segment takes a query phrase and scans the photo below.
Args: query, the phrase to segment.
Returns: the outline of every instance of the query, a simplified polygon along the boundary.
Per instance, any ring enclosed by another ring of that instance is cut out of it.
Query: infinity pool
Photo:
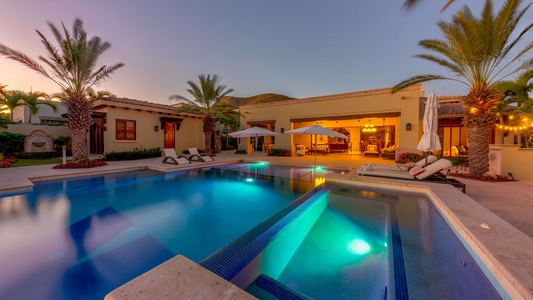
[[[182,254],[195,261],[200,261],[287,205],[314,186],[308,169],[258,164],[237,164],[207,169],[197,169],[164,174],[151,171],[144,171],[50,181],[37,182],[32,193],[0,197],[0,299],[101,299],[110,291],[178,254]]]

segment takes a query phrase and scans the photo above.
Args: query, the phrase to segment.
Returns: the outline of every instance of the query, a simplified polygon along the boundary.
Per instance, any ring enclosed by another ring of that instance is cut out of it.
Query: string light
[[[496,127],[500,129],[507,130],[515,131],[520,130],[518,131],[524,130],[528,130],[533,129],[533,123],[529,124],[528,123],[528,119],[527,117],[523,117],[519,120],[521,120],[522,124],[518,126],[505,126],[507,125],[501,123],[497,124],[495,124]],[[514,118],[514,116],[510,115],[509,118],[509,120],[513,120]]]

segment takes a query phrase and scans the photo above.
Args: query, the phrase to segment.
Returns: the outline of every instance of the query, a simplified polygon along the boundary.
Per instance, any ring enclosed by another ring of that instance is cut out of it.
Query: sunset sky
[[[411,76],[427,73],[443,73],[438,66],[413,57],[415,54],[426,53],[417,43],[422,39],[443,37],[436,25],[439,19],[449,21],[452,14],[468,3],[473,11],[478,15],[484,1],[470,1],[458,0],[443,13],[438,13],[446,1],[428,0],[411,12],[401,9],[402,1],[379,0],[371,1],[341,0],[337,1],[311,0],[306,1],[284,0],[255,1],[245,0],[160,0],[156,1],[140,0],[25,0],[3,2],[0,20],[0,43],[24,52],[33,58],[46,54],[35,29],[39,30],[53,41],[47,20],[58,26],[63,22],[70,31],[75,18],[82,18],[89,36],[98,36],[113,45],[102,57],[100,64],[124,63],[125,67],[119,70],[98,89],[110,91],[118,96],[167,104],[174,103],[167,98],[173,94],[187,96],[187,80],[197,81],[198,74],[218,74],[222,79],[222,83],[235,90],[231,95],[243,97],[264,93],[278,93],[297,98],[335,94],[389,87]],[[51,93],[60,91],[52,82],[16,62],[0,57],[0,84],[8,85],[7,89],[37,90]],[[456,83],[439,81],[426,83],[427,95],[433,91],[440,95],[457,95],[466,93],[466,87]],[[523,19],[533,19],[531,8]],[[503,0],[494,0],[498,10]]]

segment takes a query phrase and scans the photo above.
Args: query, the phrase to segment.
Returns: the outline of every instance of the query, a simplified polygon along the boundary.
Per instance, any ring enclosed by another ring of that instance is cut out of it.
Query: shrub
[[[266,156],[291,156],[291,150],[289,149],[272,149],[270,153]]]
[[[62,153],[62,146],[66,146],[67,148],[67,153],[70,152],[71,152],[71,138],[66,136],[59,136],[53,140],[54,148],[55,151],[59,153]]]
[[[0,116],[0,127],[5,128],[9,127],[6,125],[11,124],[15,124],[17,123],[10,120],[11,119],[1,118]]]
[[[110,152],[106,152],[100,155],[99,159],[106,161],[112,161],[133,160],[160,157],[161,155],[161,148],[157,147],[157,148],[146,149],[140,148],[134,148],[133,151],[128,151],[116,152],[114,151]]]
[[[41,125],[54,126],[67,126],[66,123],[57,122],[53,121],[44,121],[46,122],[41,122],[40,126]]]
[[[24,148],[24,142],[25,136],[24,134],[5,132],[0,132],[0,152],[4,154],[5,155],[9,155],[13,154],[17,152],[22,152]]]
[[[3,154],[0,158],[0,168],[6,168],[10,166],[12,164],[18,161],[16,157],[4,157]]]
[[[414,153],[407,152],[399,154],[398,158],[396,161],[396,163],[404,164],[407,163],[416,162],[422,159],[424,157],[420,154],[418,153]]]
[[[53,169],[67,169],[86,168],[90,168],[102,166],[106,165],[108,164],[104,161],[96,160],[90,160],[92,161],[80,162],[77,163],[69,162],[65,164],[54,165]]]

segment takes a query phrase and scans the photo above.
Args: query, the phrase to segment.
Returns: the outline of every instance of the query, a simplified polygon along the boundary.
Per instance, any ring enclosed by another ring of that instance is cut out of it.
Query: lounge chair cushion
[[[450,160],[446,159],[441,159],[429,165],[424,168],[424,172],[418,175],[416,175],[416,178],[420,180],[424,179],[438,172],[447,168],[449,168],[453,165]]]
[[[371,170],[367,170],[362,167],[356,170],[359,175],[365,175],[383,177],[403,179],[417,179],[422,180],[434,174],[452,166],[452,162],[446,159],[441,159],[436,162],[423,168],[423,172],[415,176],[409,172],[391,169],[376,169],[375,167]]]
[[[414,176],[416,176],[424,172],[424,168],[415,165],[414,167],[410,168],[408,172]]]
[[[424,157],[423,159],[411,165],[410,164],[400,165],[400,164],[395,166],[393,165],[383,165],[377,164],[374,162],[369,163],[365,163],[361,165],[362,168],[370,166],[374,169],[381,169],[396,170],[407,171],[413,167],[414,166],[424,167],[425,166],[426,158]],[[433,155],[429,155],[428,158],[428,165],[437,161],[437,157]]]

